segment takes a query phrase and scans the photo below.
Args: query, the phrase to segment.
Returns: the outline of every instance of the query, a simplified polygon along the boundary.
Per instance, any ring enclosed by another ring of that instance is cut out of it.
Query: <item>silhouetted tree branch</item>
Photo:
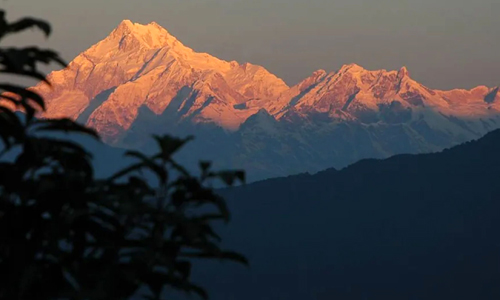
[[[245,264],[247,260],[241,254],[220,248],[220,238],[211,226],[215,220],[229,221],[229,213],[225,201],[210,188],[208,182],[220,179],[230,186],[237,180],[244,181],[244,173],[240,171],[212,172],[208,162],[200,162],[200,176],[193,176],[171,157],[190,139],[179,139],[168,136],[155,136],[159,152],[150,156],[134,151],[127,152],[128,156],[135,158],[137,162],[106,179],[94,179],[91,153],[78,143],[42,134],[46,132],[62,132],[86,135],[98,139],[96,132],[69,119],[37,119],[34,114],[45,109],[44,100],[35,92],[11,83],[0,83],[0,137],[3,145],[0,151],[0,286],[0,299],[128,299],[142,287],[148,287],[148,292],[143,299],[161,299],[166,286],[207,298],[207,294],[203,288],[191,282],[190,277],[193,260],[200,258],[230,260]],[[65,67],[65,63],[55,51],[31,47],[27,48],[0,48],[0,73],[20,75],[46,81],[45,76],[37,68],[39,63],[57,63]],[[28,17],[12,23],[6,21],[4,11],[0,11],[0,42],[6,35],[18,33],[29,28],[39,28],[47,37],[52,29],[47,22]],[[144,179],[144,173],[153,174],[156,182]],[[14,154],[12,159],[3,158],[8,153]]]

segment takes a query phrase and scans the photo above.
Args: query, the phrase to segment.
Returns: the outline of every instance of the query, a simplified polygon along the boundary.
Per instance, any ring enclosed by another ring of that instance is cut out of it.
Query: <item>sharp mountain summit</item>
[[[285,82],[262,67],[248,63],[221,60],[206,53],[198,53],[189,48],[156,23],[144,25],[125,20],[104,39],[77,56],[66,69],[52,72],[48,77],[53,87],[41,83],[33,88],[47,100],[47,111],[40,117],[69,117],[96,129],[108,144],[122,148],[148,149],[152,133],[170,133],[180,136],[194,134],[196,139],[185,153],[185,158],[212,159],[217,167],[246,169],[250,180],[254,180],[303,172],[316,172],[328,167],[342,168],[363,158],[385,158],[395,154],[433,152],[483,136],[487,132],[500,127],[500,95],[498,87],[480,86],[470,90],[457,89],[448,91],[430,89],[412,79],[406,67],[393,71],[381,70],[369,71],[356,64],[349,64],[334,72],[319,70],[295,86],[289,87]]]

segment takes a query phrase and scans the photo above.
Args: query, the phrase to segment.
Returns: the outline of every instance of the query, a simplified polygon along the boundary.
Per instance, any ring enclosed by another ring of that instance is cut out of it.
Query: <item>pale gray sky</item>
[[[455,88],[470,88],[481,84],[495,86],[500,84],[500,0],[299,0],[48,0],[0,0],[0,6],[6,10],[9,20],[26,14],[48,19],[54,27],[54,35],[46,42],[40,37],[35,41],[58,49],[66,60],[70,60],[79,53],[103,38],[124,19],[142,23],[156,22],[163,26],[185,44],[197,51],[206,52],[225,60],[234,60],[262,65],[291,84],[295,84],[317,69],[335,70],[345,63],[357,63],[368,69],[397,69],[403,65],[407,66],[412,77],[432,88],[444,89]],[[30,41],[32,34],[26,34],[18,38],[10,39],[9,43]]]

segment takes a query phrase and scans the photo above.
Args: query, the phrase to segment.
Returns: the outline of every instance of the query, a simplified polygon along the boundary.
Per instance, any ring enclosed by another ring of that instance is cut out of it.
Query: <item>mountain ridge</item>
[[[284,82],[260,66],[223,61],[204,53],[197,53],[185,46],[156,23],[144,25],[125,20],[109,36],[78,56],[69,64],[68,69],[53,72],[47,77],[57,89],[52,91],[42,83],[34,88],[47,99],[48,109],[44,116],[53,117],[62,115],[76,118],[98,94],[110,89],[115,89],[107,102],[90,115],[88,124],[107,133],[106,126],[101,129],[99,123],[107,123],[111,120],[122,129],[127,130],[136,116],[138,107],[144,104],[158,115],[169,105],[169,99],[174,98],[184,86],[190,87],[202,95],[190,92],[188,96],[193,96],[194,108],[201,108],[212,96],[224,105],[239,104],[249,99],[272,96],[280,91],[289,88]],[[205,111],[203,117],[230,129],[240,124],[241,116],[231,111],[216,109],[215,112],[233,114],[217,120],[211,111]],[[123,94],[129,95],[132,91],[136,93],[136,101],[125,103]],[[158,85],[166,82],[174,86],[169,89]],[[159,76],[164,81],[156,84]],[[117,97],[121,103],[113,103]],[[196,110],[186,112],[191,113]]]
[[[261,66],[222,60],[205,53],[198,53],[183,44],[155,22],[144,25],[124,20],[110,35],[75,58],[66,69],[53,72],[48,76],[53,88],[42,83],[33,88],[47,100],[47,110],[41,117],[70,117],[96,129],[108,144],[126,148],[148,148],[147,137],[153,133],[198,136],[197,146],[187,155],[213,160],[228,168],[248,168],[251,179],[320,170],[329,166],[341,168],[362,158],[371,157],[381,158],[400,153],[432,152],[476,138],[500,126],[500,94],[498,89],[480,86],[470,90],[457,89],[448,91],[432,90],[412,79],[407,68],[403,66],[398,70],[367,70],[356,64],[347,64],[335,71],[317,70],[298,84],[290,87],[282,80]]]
[[[360,161],[342,170],[329,169],[315,174],[303,174],[265,180],[242,186],[219,190],[227,200],[232,214],[232,225],[221,230],[223,240],[252,258],[252,272],[233,268],[219,270],[217,278],[210,276],[211,269],[194,275],[201,281],[209,283],[217,299],[256,299],[264,292],[269,298],[304,299],[380,299],[388,300],[411,299],[497,299],[500,295],[500,287],[496,283],[500,278],[500,240],[496,230],[500,224],[498,213],[500,207],[498,178],[500,174],[500,130],[495,130],[478,139],[435,153],[410,155],[403,154],[384,159],[368,159]],[[228,289],[226,284],[229,279],[232,283]]]
[[[138,81],[139,77],[154,70],[156,60],[159,55],[164,59],[156,63],[165,65],[178,63],[182,66],[192,70],[205,70],[191,73],[186,71],[182,74],[175,74],[181,78],[176,80],[183,84],[182,76],[193,76],[200,82],[214,83],[217,79],[213,72],[222,73],[225,81],[241,95],[232,94],[234,99],[226,100],[237,105],[244,103],[267,109],[273,116],[279,118],[283,115],[282,110],[296,97],[306,89],[313,89],[307,82],[322,79],[329,81],[324,84],[334,84],[348,79],[356,81],[360,86],[352,86],[346,95],[340,95],[344,98],[342,108],[345,112],[352,102],[358,102],[364,105],[374,105],[372,99],[382,99],[388,91],[392,91],[406,88],[416,88],[421,95],[434,96],[441,93],[446,99],[446,94],[462,92],[468,93],[467,98],[477,93],[484,98],[496,89],[479,86],[469,90],[455,89],[447,91],[439,90],[431,90],[410,78],[408,69],[404,66],[397,70],[367,70],[354,63],[344,65],[337,71],[327,72],[323,70],[317,70],[312,75],[291,88],[282,80],[268,72],[265,68],[247,63],[241,64],[234,61],[228,62],[214,57],[206,53],[198,53],[183,44],[166,30],[155,22],[144,25],[128,20],[124,20],[111,32],[109,36],[75,58],[70,64],[69,69],[80,68],[75,76],[75,84],[82,68],[86,67],[84,60],[88,60],[92,66],[92,72],[97,71],[94,59],[103,60],[109,58],[114,62],[122,60],[129,52],[147,52],[137,56],[143,59],[142,66],[129,69],[124,73],[114,68],[112,75],[115,79],[104,76],[103,81],[107,79],[112,82],[102,87],[98,85],[92,90],[85,91],[90,101],[100,92],[106,90],[119,83],[124,84],[128,81]],[[275,91],[267,91],[261,86],[252,86],[248,89],[248,78],[241,78],[242,72],[250,74],[250,78],[260,82],[268,80],[275,80],[274,85]],[[320,107],[320,111],[325,111],[326,104],[309,99],[303,99],[292,104],[300,107],[314,104]],[[61,84],[64,70],[51,73],[48,78],[57,84]],[[160,114],[165,108],[165,103],[156,105],[150,102],[145,102],[156,114]],[[236,125],[224,124],[219,120],[221,126],[233,130],[237,129]],[[496,102],[500,97],[498,93],[491,96],[491,103]],[[43,94],[48,92],[41,85],[34,87]],[[70,109],[64,114],[72,116],[79,113]],[[422,99],[409,99],[416,105],[421,104]],[[371,94],[364,98],[359,96],[371,90]],[[47,115],[57,115],[59,112],[50,112],[50,107]],[[122,65],[129,65],[135,61],[128,61]],[[249,114],[244,114],[243,119],[249,118]],[[257,104],[259,99],[266,102]],[[293,94],[293,89],[301,91]],[[208,87],[198,86],[201,90]],[[156,50],[149,54],[147,50]],[[349,101],[349,97],[358,97]],[[273,101],[278,97],[282,101]],[[123,124],[126,130],[129,124]],[[264,97],[256,99],[255,95]],[[255,114],[258,109],[250,111]],[[442,106],[447,101],[441,101]],[[117,51],[112,52],[114,46]],[[292,96],[286,94],[292,92]]]

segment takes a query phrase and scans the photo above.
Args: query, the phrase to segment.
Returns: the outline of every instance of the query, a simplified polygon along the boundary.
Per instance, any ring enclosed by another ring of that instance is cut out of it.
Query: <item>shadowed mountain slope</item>
[[[219,168],[245,168],[251,180],[308,172],[316,172],[327,167],[341,168],[364,158],[385,158],[395,154],[433,152],[477,138],[492,130],[500,127],[500,94],[497,88],[481,86],[468,90],[439,91],[428,88],[411,78],[405,66],[398,70],[367,70],[356,64],[349,64],[332,73],[320,69],[294,87],[288,87],[283,81],[260,66],[219,59],[206,53],[199,53],[184,45],[166,30],[154,22],[144,25],[125,20],[104,39],[76,57],[66,69],[51,73],[48,78],[53,84],[52,88],[43,83],[33,88],[47,99],[47,111],[42,117],[70,117],[96,129],[108,144],[123,148],[148,149],[149,135],[168,133],[182,136],[193,134],[198,138],[187,157],[213,160]]]
[[[200,282],[210,282],[215,299],[402,299],[500,299],[500,237],[497,232],[500,227],[500,131],[497,130],[476,141],[466,143],[440,153],[413,155],[399,155],[383,160],[364,160],[338,172],[332,169],[312,175],[307,174],[267,180],[241,187],[220,191],[229,199],[233,216],[230,226],[224,229],[223,239],[232,247],[236,247],[248,256],[252,264],[250,270],[231,268],[217,271],[217,277],[209,277],[210,269],[198,275]]]

